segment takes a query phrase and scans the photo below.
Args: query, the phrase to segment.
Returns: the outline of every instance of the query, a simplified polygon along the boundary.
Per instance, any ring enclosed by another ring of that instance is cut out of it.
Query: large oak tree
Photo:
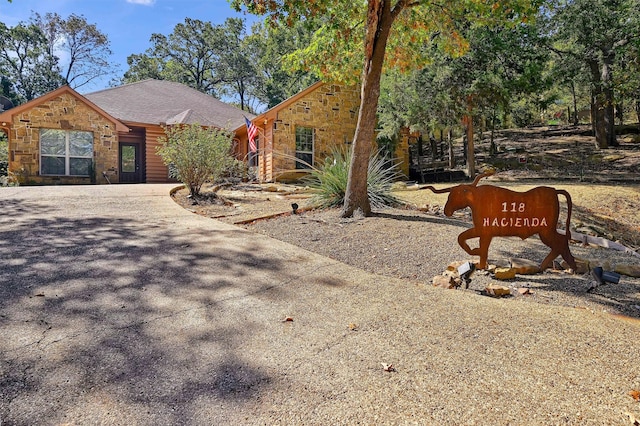
[[[297,58],[299,67],[307,67],[325,78],[340,81],[355,81],[360,74],[361,92],[361,105],[352,147],[352,158],[342,215],[347,218],[359,210],[365,215],[371,215],[371,207],[367,193],[367,167],[373,145],[381,77],[385,65],[408,71],[424,65],[428,61],[431,43],[435,37],[442,41],[439,45],[452,52],[465,50],[466,44],[459,26],[461,22],[475,25],[496,21],[524,19],[530,12],[531,1],[517,0],[489,2],[481,0],[465,0],[442,2],[427,0],[374,0],[346,2],[342,0],[229,0],[236,9],[244,7],[251,13],[267,15],[270,20],[277,22],[292,23],[300,21],[319,22],[321,26],[308,48],[300,52]],[[388,50],[393,54],[387,55]]]
[[[640,41],[640,0],[557,0],[554,8],[550,9],[553,13],[551,32],[555,37],[556,44],[552,49],[562,56],[569,56],[576,60],[582,61],[589,71],[592,95],[592,112],[597,148],[605,148],[618,145],[615,134],[614,119],[615,96],[614,98],[615,73],[624,69],[616,61],[616,57],[629,53]]]

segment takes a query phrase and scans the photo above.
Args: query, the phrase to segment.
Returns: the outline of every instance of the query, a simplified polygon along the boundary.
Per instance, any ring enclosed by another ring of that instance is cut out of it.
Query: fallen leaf
[[[282,321],[283,322],[293,322],[293,318],[289,316],[285,317]]]
[[[392,364],[382,363],[381,364],[383,367],[384,371],[390,372],[394,372],[396,371],[393,365]]]
[[[639,401],[640,401],[640,391],[635,389],[629,392],[629,394],[634,400]]]
[[[353,331],[357,331],[358,329],[358,325],[354,323],[350,323],[349,326],[349,330]]]
[[[528,288],[519,288],[518,290],[519,294],[524,295],[529,295],[534,293]]]

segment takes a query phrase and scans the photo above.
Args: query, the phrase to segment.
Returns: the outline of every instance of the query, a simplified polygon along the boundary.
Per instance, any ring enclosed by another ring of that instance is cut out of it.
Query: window
[[[296,160],[296,169],[304,169],[311,168],[313,163],[314,128],[312,128],[297,126],[296,129]]]
[[[249,147],[248,150],[248,163],[249,167],[257,167],[258,165],[258,154],[260,147],[260,142],[259,137],[260,136],[256,135],[255,140],[256,148],[256,152],[251,152]]]
[[[53,129],[40,129],[40,175],[49,175],[89,176],[93,158],[93,133],[84,131],[72,131]]]

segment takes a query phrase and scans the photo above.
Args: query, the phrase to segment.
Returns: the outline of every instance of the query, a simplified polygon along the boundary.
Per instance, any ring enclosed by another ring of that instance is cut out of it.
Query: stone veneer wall
[[[97,183],[107,183],[102,175],[103,171],[117,171],[118,163],[118,143],[115,125],[79,99],[69,94],[62,95],[14,116],[9,138],[9,170],[24,184],[47,183],[77,183],[86,184],[90,183],[90,177],[50,176],[40,176],[39,169],[39,137],[41,128],[69,130],[90,131],[94,134],[94,159]],[[118,181],[117,173],[109,173],[109,178],[112,183]]]
[[[332,84],[324,84],[311,93],[279,111],[273,126],[273,170],[275,175],[282,171],[295,169],[295,160],[289,157],[295,157],[295,132],[296,126],[301,126],[314,128],[314,165],[318,164],[330,153],[333,146],[351,144],[356,128],[360,97],[359,86],[348,87]]]

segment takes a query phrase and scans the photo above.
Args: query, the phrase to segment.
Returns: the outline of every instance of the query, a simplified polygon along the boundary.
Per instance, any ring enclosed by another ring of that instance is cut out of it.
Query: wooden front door
[[[138,183],[142,182],[141,154],[140,143],[119,143],[119,162],[120,176],[119,183]]]

